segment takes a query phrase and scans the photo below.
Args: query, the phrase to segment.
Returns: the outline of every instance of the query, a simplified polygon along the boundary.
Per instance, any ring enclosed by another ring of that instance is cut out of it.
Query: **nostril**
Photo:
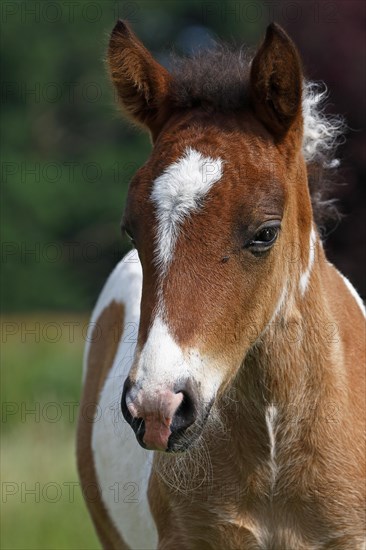
[[[175,413],[173,419],[171,427],[172,431],[182,430],[188,428],[195,420],[197,416],[197,410],[195,402],[193,398],[186,391],[182,391],[183,399]]]
[[[122,413],[126,421],[133,427],[136,425],[136,420],[142,420],[138,418],[137,411],[136,410],[136,415],[132,405],[133,401],[133,393],[134,393],[130,379],[128,377],[125,382],[124,385],[121,400],[121,407]]]
[[[129,378],[127,378],[124,385],[121,401],[121,407],[122,413],[126,421],[133,429],[140,444],[145,447],[143,440],[145,432],[145,423],[143,418],[133,416],[130,411],[128,404],[131,400],[130,390],[132,385]]]
[[[127,421],[130,425],[133,419],[131,414],[127,406],[127,399],[128,393],[131,387],[131,382],[129,376],[125,381],[123,388],[123,390],[121,400],[121,407],[122,413],[126,421]]]
[[[199,409],[195,391],[191,391],[190,383],[185,383],[184,388],[177,384],[174,390],[158,386],[154,391],[146,391],[137,384],[131,382],[129,377],[125,380],[121,400],[121,408],[124,418],[133,430],[139,443],[145,448],[157,450],[168,450],[187,428],[194,423],[198,415]]]

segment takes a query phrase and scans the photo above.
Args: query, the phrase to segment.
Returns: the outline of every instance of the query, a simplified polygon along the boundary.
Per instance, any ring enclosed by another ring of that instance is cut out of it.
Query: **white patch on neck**
[[[276,407],[272,404],[267,407],[265,416],[266,424],[269,438],[270,448],[270,459],[269,461],[272,474],[272,488],[275,483],[277,475],[278,468],[276,462],[276,435],[277,425],[276,427],[277,414],[278,412]]]
[[[84,352],[83,365],[83,381],[84,383],[87,370],[88,358],[91,343],[93,340],[93,332],[97,324],[99,318],[103,310],[113,301],[124,304],[127,311],[131,311],[135,315],[139,314],[140,310],[140,306],[142,283],[142,270],[140,261],[136,249],[133,249],[124,256],[116,266],[108,278],[99,296],[91,317],[88,327]],[[131,286],[136,285],[133,294],[130,290]]]
[[[315,257],[315,252],[316,240],[317,236],[313,226],[310,233],[309,244],[309,254],[308,265],[306,269],[302,274],[300,278],[299,285],[301,294],[303,297],[305,293],[308,286],[309,281]]]
[[[365,306],[362,300],[357,291],[352,284],[343,274],[338,271],[349,291],[355,300],[357,304],[362,312],[364,317],[366,317],[366,311]]]
[[[179,227],[187,216],[201,207],[202,200],[211,188],[222,176],[222,160],[203,156],[199,151],[188,147],[182,158],[171,165],[155,180],[151,194],[151,198],[157,208],[158,230],[156,238],[157,246],[157,261],[164,272],[172,259],[173,251],[177,240]]]

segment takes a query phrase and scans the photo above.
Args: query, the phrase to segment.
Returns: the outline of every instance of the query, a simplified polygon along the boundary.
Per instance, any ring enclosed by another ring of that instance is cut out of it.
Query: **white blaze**
[[[211,188],[222,176],[222,160],[203,156],[199,151],[188,147],[182,158],[170,165],[154,182],[151,197],[156,207],[158,222],[158,229],[156,238],[157,250],[157,261],[164,272],[171,261],[178,235],[179,227],[183,221],[190,213],[198,211],[202,204],[202,200]]]
[[[187,349],[183,351],[175,341],[167,324],[162,291],[162,281],[172,260],[180,228],[186,218],[200,209],[207,194],[212,187],[222,176],[222,160],[206,157],[196,150],[188,147],[182,157],[165,169],[163,173],[154,181],[151,198],[155,206],[158,224],[156,239],[156,261],[160,269],[160,288],[158,288],[158,303],[156,316],[150,329],[148,337],[138,358],[136,378],[149,393],[154,393],[162,386],[190,379],[195,380],[200,386],[203,399],[210,400],[220,385],[222,376],[220,369],[216,368],[208,358],[202,357],[197,349]]]
[[[222,372],[211,358],[202,356],[197,349],[191,348],[183,351],[181,347],[176,343],[170,332],[168,327],[159,315],[155,318],[147,339],[139,357],[136,378],[149,393],[153,393],[163,386],[169,386],[174,383],[191,379],[199,384],[203,400],[210,401],[217,390],[222,380]]]

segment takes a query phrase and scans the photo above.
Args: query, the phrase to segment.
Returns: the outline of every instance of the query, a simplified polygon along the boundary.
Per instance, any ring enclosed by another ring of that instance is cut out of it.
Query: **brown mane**
[[[178,107],[183,108],[202,107],[208,110],[224,112],[245,110],[249,105],[249,99],[248,95],[251,52],[243,48],[237,51],[225,44],[217,44],[215,48],[210,50],[200,50],[190,57],[184,57],[172,56],[169,71],[172,75],[171,93],[174,104]]]
[[[217,43],[211,50],[200,50],[190,57],[171,56],[169,71],[172,76],[170,87],[171,100],[177,108],[186,109],[200,107],[210,112],[241,112],[250,107],[249,84],[250,65],[253,55],[251,49],[243,47],[236,49],[222,43]],[[330,197],[337,181],[337,169],[340,161],[335,157],[336,150],[342,139],[345,128],[344,120],[338,116],[327,115],[324,111],[327,92],[325,85],[304,81],[303,101],[304,131],[303,153],[308,166],[308,180],[315,222],[321,232],[340,219],[335,199]]]

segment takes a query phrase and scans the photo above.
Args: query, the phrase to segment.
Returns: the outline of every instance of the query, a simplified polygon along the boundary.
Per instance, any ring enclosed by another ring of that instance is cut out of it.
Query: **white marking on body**
[[[309,244],[309,255],[308,264],[306,270],[302,274],[299,283],[301,294],[303,297],[307,289],[315,257],[315,249],[317,236],[313,226],[310,233]]]
[[[349,280],[341,273],[337,270],[339,274],[342,278],[349,291],[355,300],[361,311],[364,317],[366,317],[366,311],[365,306],[360,296],[355,288]]]
[[[194,212],[198,211],[202,204],[203,199],[211,188],[222,176],[222,160],[206,157],[196,150],[188,147],[182,158],[172,164],[155,180],[151,194],[151,198],[156,207],[158,223],[158,227],[156,239],[157,247],[157,262],[162,268],[164,273],[170,263],[178,235],[179,227],[185,218]]]
[[[85,381],[90,344],[92,342],[93,332],[97,322],[102,312],[113,300],[121,302],[122,300],[127,309],[136,308],[135,297],[126,294],[121,287],[121,277],[129,277],[142,280],[142,271],[140,261],[136,249],[133,249],[124,256],[114,269],[108,278],[99,296],[92,313],[88,326],[83,359],[83,371],[82,380]]]
[[[277,428],[276,424],[277,416],[278,412],[276,407],[272,404],[267,407],[265,416],[266,424],[269,438],[270,448],[270,460],[269,460],[272,476],[272,488],[276,480],[278,470],[276,460],[276,432]]]
[[[124,331],[111,369],[102,388],[92,435],[92,445],[94,462],[99,486],[101,487],[102,499],[110,518],[123,539],[132,549],[143,548],[148,550],[157,548],[157,531],[151,514],[147,496],[148,484],[152,467],[153,453],[142,449],[129,425],[123,419],[120,404],[123,384],[130,370],[134,355],[139,321],[142,283],[142,273],[141,266],[135,251],[131,251],[115,268],[104,287],[92,316],[92,320],[97,320],[100,313],[112,300],[125,305]]]

